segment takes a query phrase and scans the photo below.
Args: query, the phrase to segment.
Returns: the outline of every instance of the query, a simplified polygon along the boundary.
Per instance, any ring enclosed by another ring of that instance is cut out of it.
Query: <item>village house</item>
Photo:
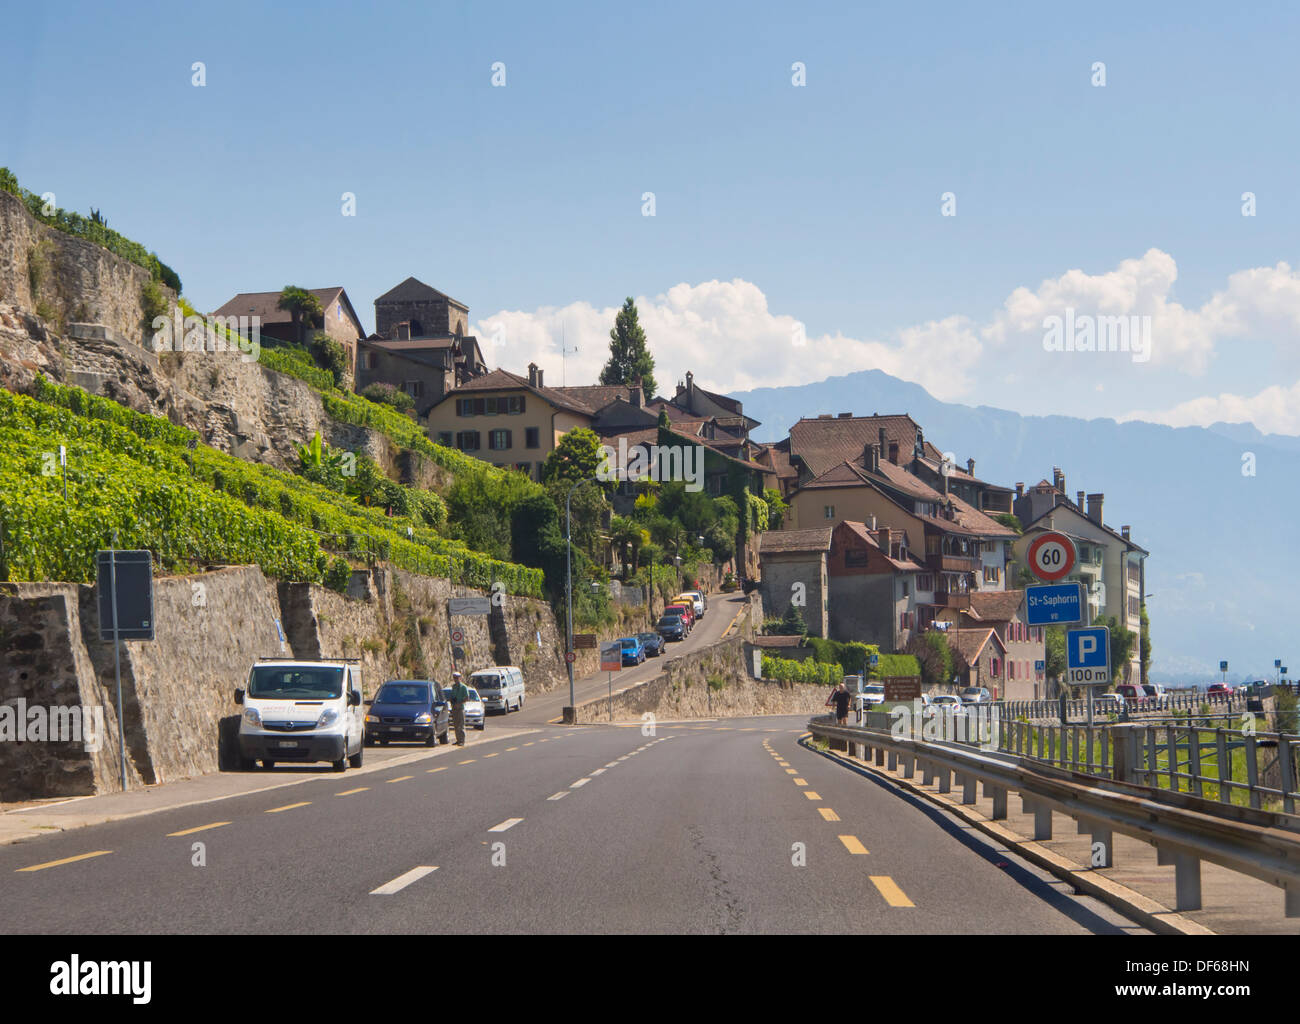
[[[289,312],[278,307],[282,291],[239,293],[210,315],[214,317],[257,317],[262,345],[271,340],[294,344],[309,340],[313,332],[321,331],[344,347],[349,375],[355,377],[358,343],[366,334],[343,287],[307,289],[320,303],[322,315],[310,323],[303,323],[300,328],[293,323]]]

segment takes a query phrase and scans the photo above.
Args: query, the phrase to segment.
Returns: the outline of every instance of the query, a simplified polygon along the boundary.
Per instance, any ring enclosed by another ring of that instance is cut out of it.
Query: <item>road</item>
[[[692,933],[1061,934],[1136,930],[1112,912],[1036,871],[930,806],[921,805],[798,744],[804,720],[790,716],[662,725],[648,737],[636,726],[545,727],[458,747],[425,748],[398,765],[367,772],[308,774],[296,785],[221,799],[0,846],[0,932],[53,934],[188,933]]]
[[[612,684],[614,691],[648,680],[660,673],[667,662],[682,655],[695,652],[717,641],[735,617],[748,606],[748,599],[741,593],[715,594],[708,596],[709,606],[706,613],[686,640],[665,645],[664,653],[659,658],[648,658],[641,666],[625,668],[613,674]],[[539,724],[559,722],[563,708],[570,703],[567,680],[557,689],[541,695],[526,697],[524,709],[509,716],[509,724]],[[606,672],[598,672],[574,681],[575,701],[579,703],[610,693]],[[505,723],[506,719],[497,714],[489,719],[488,729],[495,723]]]

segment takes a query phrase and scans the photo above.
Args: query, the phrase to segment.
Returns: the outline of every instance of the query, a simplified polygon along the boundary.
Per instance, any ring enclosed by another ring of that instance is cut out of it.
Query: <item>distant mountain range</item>
[[[1063,469],[1068,495],[1080,490],[1105,493],[1105,522],[1113,527],[1130,524],[1134,541],[1150,551],[1146,575],[1153,655],[1152,679],[1184,683],[1217,681],[1219,660],[1229,660],[1228,681],[1272,677],[1275,657],[1300,675],[1300,635],[1294,598],[1300,545],[1294,520],[1300,513],[1300,437],[1262,434],[1252,425],[1217,423],[1208,428],[1174,428],[1149,423],[1053,416],[1028,416],[988,406],[969,406],[938,401],[921,387],[875,369],[804,385],[731,393],[762,426],[753,433],[757,440],[780,440],[800,417],[851,412],[855,415],[909,413],[940,451],[954,453],[959,465],[974,457],[976,477],[1006,486],[1052,478],[1053,466]],[[1254,475],[1245,475],[1246,453],[1253,453]]]

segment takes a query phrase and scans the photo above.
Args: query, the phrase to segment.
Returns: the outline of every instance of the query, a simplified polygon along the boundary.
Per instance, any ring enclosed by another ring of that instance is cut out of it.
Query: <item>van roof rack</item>
[[[333,661],[355,663],[359,663],[363,660],[359,657],[299,657],[291,656],[278,655],[274,656],[264,656],[257,659],[260,661],[275,661],[298,662],[308,663],[309,662],[328,662]]]

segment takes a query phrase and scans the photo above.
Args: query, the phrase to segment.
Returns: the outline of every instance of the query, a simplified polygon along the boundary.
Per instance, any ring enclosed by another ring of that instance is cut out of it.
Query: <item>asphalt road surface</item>
[[[0,846],[0,932],[41,934],[156,933],[938,933],[1110,933],[1137,930],[1116,914],[1023,863],[945,815],[797,744],[805,721],[795,717],[663,724],[648,737],[637,726],[548,727],[463,748],[441,747],[400,765],[366,773],[316,775],[298,785],[233,797]]]

